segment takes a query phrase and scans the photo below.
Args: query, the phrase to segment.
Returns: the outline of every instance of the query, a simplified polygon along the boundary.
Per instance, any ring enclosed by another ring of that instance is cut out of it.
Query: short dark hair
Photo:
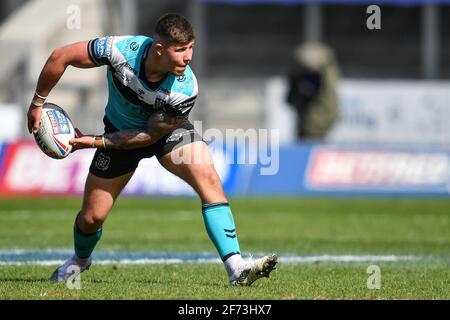
[[[160,17],[155,27],[155,33],[160,37],[171,42],[182,44],[189,43],[195,39],[194,33],[191,25],[187,19],[179,14],[173,13],[169,13]]]

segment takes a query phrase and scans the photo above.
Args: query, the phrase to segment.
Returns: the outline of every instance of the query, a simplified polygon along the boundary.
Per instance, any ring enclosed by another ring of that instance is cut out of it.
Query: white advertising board
[[[328,135],[327,142],[384,143],[430,144],[443,144],[450,145],[450,82],[440,81],[374,80],[354,80],[346,79],[341,81],[338,87],[340,118]],[[272,78],[267,82],[266,91],[266,124],[268,128],[276,128],[280,129],[281,142],[286,143],[292,142],[292,137],[295,137],[295,128],[297,120],[292,110],[286,102],[287,81],[282,78]]]

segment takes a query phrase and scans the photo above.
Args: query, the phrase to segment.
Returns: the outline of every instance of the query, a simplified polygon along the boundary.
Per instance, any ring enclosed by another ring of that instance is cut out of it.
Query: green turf
[[[229,288],[222,265],[204,264],[125,266],[95,266],[82,276],[82,290],[69,290],[63,285],[50,284],[45,280],[54,267],[32,266],[0,266],[0,299],[40,299],[55,298],[110,299],[331,299],[450,299],[450,259],[450,201],[443,199],[424,200],[404,199],[322,199],[233,199],[232,206],[242,252],[310,254],[344,254],[411,255],[425,257],[418,262],[374,263],[380,266],[382,274],[382,286],[380,290],[370,290],[366,287],[368,263],[281,264],[269,280],[264,279],[249,288]],[[215,251],[205,232],[199,202],[193,199],[144,199],[124,198],[119,200],[104,227],[103,239],[96,249],[103,250],[175,251],[180,252]],[[80,199],[0,199],[0,249],[23,248],[71,248],[73,220],[80,206]]]
[[[9,266],[0,268],[0,299],[207,299],[365,299],[450,299],[450,270],[446,266],[405,266],[380,263],[381,285],[380,290],[367,288],[367,266],[335,264],[325,265],[295,264],[281,265],[270,278],[260,280],[250,287],[235,288],[228,286],[221,264],[190,264],[131,266],[95,266],[81,276],[81,290],[70,290],[63,284],[53,284],[45,280],[54,268],[38,266],[17,267]]]

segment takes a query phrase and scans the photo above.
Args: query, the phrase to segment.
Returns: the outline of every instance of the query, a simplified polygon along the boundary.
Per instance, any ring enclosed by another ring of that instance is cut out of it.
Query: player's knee
[[[99,228],[103,225],[105,219],[103,218],[99,215],[92,212],[87,212],[79,216],[78,222],[81,226],[86,227],[90,229],[94,228],[98,229]]]

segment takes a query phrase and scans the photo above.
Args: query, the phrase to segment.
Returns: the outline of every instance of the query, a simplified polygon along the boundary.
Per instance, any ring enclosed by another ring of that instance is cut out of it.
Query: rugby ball
[[[66,157],[70,154],[72,147],[68,142],[75,136],[73,124],[66,112],[60,107],[52,103],[46,103],[42,106],[43,110],[40,128],[37,133],[34,133],[34,137],[37,144],[44,153],[48,156],[55,159],[62,159]]]

